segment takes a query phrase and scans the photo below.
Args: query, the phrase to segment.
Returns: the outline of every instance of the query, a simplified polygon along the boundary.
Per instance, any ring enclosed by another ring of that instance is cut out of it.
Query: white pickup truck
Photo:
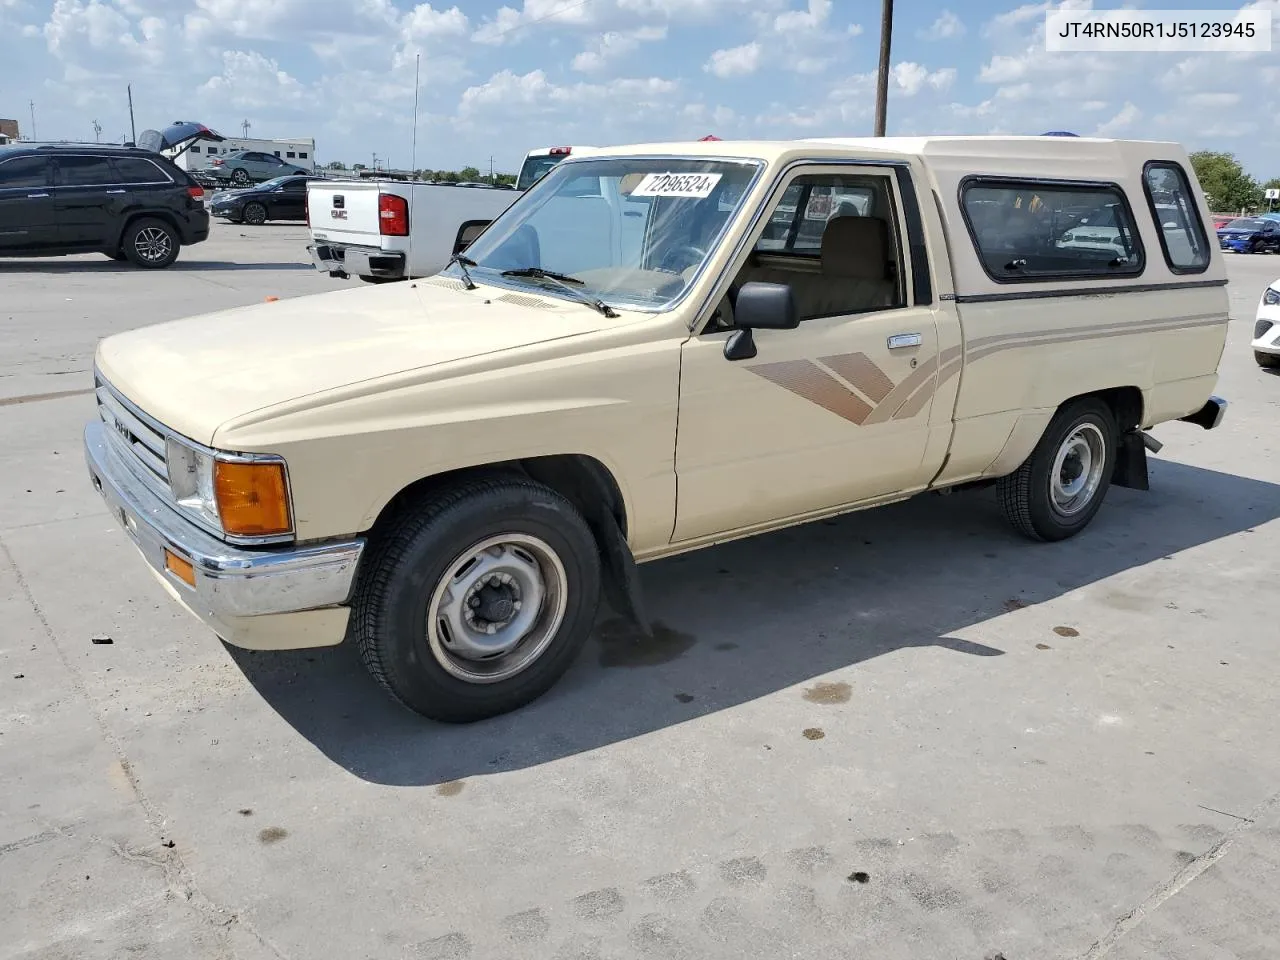
[[[479,183],[453,184],[409,182],[386,179],[313,181],[307,185],[307,218],[313,241],[307,248],[317,269],[336,277],[357,276],[371,283],[430,276],[439,271],[522,193],[563,160],[596,149],[585,145],[536,148],[525,156],[514,190]]]
[[[485,185],[467,186],[376,179],[364,180],[311,180],[307,185],[307,221],[313,238],[307,249],[317,270],[339,277],[356,276],[369,282],[382,282],[433,275],[445,266],[451,257],[473,239],[520,195],[513,189]]]

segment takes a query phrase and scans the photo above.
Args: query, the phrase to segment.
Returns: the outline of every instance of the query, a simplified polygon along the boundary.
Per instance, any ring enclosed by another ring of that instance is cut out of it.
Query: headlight
[[[1265,292],[1263,298],[1263,303],[1269,306],[1280,305],[1280,289],[1273,287],[1269,287]]]
[[[192,513],[232,537],[264,537],[286,535],[293,531],[284,461],[274,458],[246,458],[213,454],[194,448],[171,437],[165,442],[170,488],[179,507]]]

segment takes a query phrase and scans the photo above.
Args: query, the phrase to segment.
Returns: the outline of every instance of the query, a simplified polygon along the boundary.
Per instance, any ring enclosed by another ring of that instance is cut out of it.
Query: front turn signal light
[[[292,529],[284,464],[279,462],[242,462],[217,460],[214,467],[214,488],[219,517],[225,534],[236,536],[270,536],[288,534]]]

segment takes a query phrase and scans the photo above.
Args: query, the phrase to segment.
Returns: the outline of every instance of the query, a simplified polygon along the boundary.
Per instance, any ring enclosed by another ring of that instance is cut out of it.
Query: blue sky
[[[415,55],[422,55],[417,165],[453,169],[469,164],[512,171],[529,148],[566,143],[606,144],[703,136],[788,138],[869,134],[872,123],[880,4],[834,0],[533,0],[453,4],[373,0],[0,0],[0,114],[30,126],[28,102],[34,100],[39,137],[92,139],[95,118],[107,140],[129,131],[125,85],[132,82],[138,129],[189,118],[236,135],[247,118],[255,136],[314,136],[320,161],[369,162],[373,153],[399,167],[410,162]],[[1046,54],[1043,39],[1044,14],[1056,3],[898,1],[894,34],[888,133],[1038,133],[1050,129],[1141,139],[1175,139],[1190,147],[1231,150],[1261,180],[1280,174],[1280,0],[1230,5],[1272,9],[1277,41],[1271,54]],[[1212,3],[1164,3],[1159,8],[1203,8]],[[1089,9],[1088,0],[1067,0],[1060,6]]]

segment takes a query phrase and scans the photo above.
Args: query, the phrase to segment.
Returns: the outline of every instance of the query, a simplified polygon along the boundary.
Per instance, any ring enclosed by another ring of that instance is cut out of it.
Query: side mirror
[[[796,311],[792,291],[790,285],[761,282],[748,282],[741,287],[734,303],[735,326],[740,329],[795,329],[799,324],[799,317]]]
[[[742,285],[733,303],[734,325],[736,329],[726,341],[723,352],[726,359],[732,361],[754,358],[758,354],[752,331],[756,329],[793,329],[799,326],[799,317],[796,311],[792,291],[789,285],[753,281]]]

